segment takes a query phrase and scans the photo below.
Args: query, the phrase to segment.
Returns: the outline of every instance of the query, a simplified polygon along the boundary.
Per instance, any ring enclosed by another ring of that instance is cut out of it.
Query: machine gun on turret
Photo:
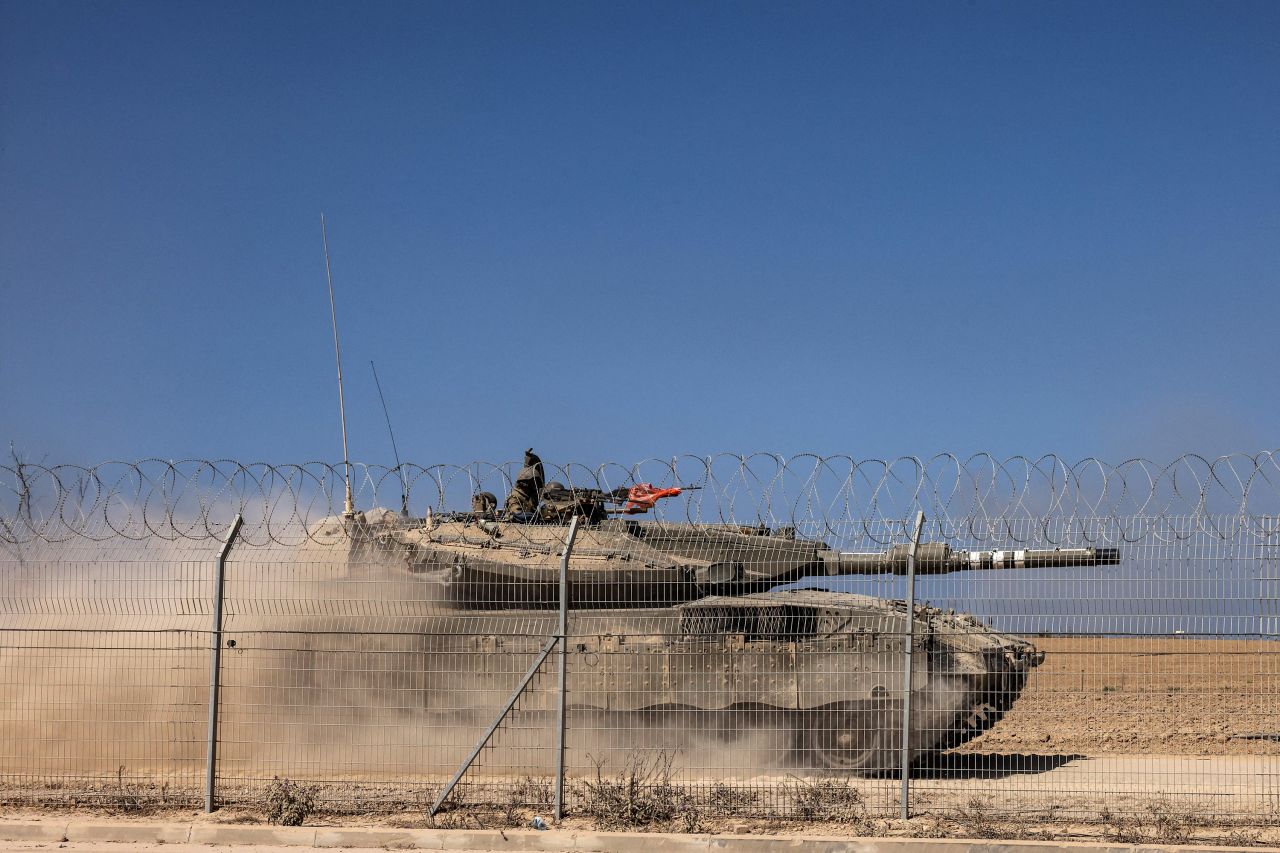
[[[612,514],[617,515],[630,515],[646,513],[655,507],[659,500],[680,495],[686,491],[701,488],[696,486],[672,487],[656,487],[648,483],[641,483],[628,487],[624,486],[608,491],[593,489],[568,487],[553,481],[543,488],[537,516],[539,521],[554,522],[564,522],[576,515],[592,523],[600,521]]]

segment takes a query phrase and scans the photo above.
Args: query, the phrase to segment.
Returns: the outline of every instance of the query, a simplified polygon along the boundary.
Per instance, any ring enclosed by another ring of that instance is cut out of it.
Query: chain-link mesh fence
[[[867,816],[967,811],[1083,822],[1170,806],[1229,823],[1280,819],[1280,472],[1273,454],[1208,460],[1186,456],[1169,465],[949,457],[885,462],[813,457],[685,457],[626,466],[485,465],[352,470],[359,514],[342,516],[344,467],[192,462],[0,468],[0,797],[9,801],[204,801],[210,763],[210,714],[215,714],[214,796],[219,803],[256,803],[276,776],[315,785],[324,806],[339,810],[527,805],[551,809],[562,777],[566,812],[829,816],[854,807]]]

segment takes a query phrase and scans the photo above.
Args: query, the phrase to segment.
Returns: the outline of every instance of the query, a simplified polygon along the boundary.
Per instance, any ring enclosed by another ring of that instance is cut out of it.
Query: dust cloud
[[[411,575],[390,555],[364,554],[354,561],[346,544],[309,541],[305,545],[233,549],[226,566],[219,704],[219,775],[225,780],[270,778],[422,780],[448,778],[478,743],[553,631],[551,614],[524,614],[515,620],[450,610],[445,579],[437,575]],[[0,775],[45,779],[153,778],[196,787],[203,778],[207,749],[217,542],[25,543],[19,552],[0,555],[5,591],[0,597]],[[673,769],[724,778],[786,766],[794,749],[785,719],[762,709],[744,715],[616,714],[574,708],[569,714],[566,763],[571,775],[619,772],[639,749],[672,755]],[[555,654],[551,655],[476,763],[475,775],[542,775],[555,767]]]

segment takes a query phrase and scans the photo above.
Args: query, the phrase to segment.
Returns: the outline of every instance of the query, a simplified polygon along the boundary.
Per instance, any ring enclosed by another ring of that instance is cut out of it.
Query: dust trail
[[[346,542],[319,540],[297,547],[247,547],[231,551],[224,591],[225,625],[220,718],[220,772],[224,777],[379,778],[423,779],[449,776],[481,736],[553,630],[550,613],[499,615],[451,611],[443,577],[407,574],[392,556],[366,554],[353,561]],[[5,581],[0,607],[0,775],[42,778],[114,777],[123,766],[128,774],[197,784],[205,768],[215,542],[33,543],[0,558]],[[728,776],[783,763],[789,748],[785,733],[764,727],[721,726],[719,734],[672,717],[644,719],[574,712],[571,718],[567,762],[572,773],[619,765],[636,749],[670,750],[681,768]],[[476,775],[543,774],[554,768],[553,655],[479,761]]]

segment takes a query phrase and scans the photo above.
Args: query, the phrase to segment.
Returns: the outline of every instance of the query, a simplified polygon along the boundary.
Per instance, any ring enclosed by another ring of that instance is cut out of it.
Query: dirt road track
[[[1001,778],[920,778],[911,782],[918,806],[945,805],[947,800],[980,796],[989,800],[991,808],[1030,809],[1069,812],[1123,811],[1137,803],[1158,801],[1189,807],[1203,814],[1253,816],[1280,815],[1280,756],[1130,756],[1064,757],[1061,764],[1039,771],[1009,773]]]

